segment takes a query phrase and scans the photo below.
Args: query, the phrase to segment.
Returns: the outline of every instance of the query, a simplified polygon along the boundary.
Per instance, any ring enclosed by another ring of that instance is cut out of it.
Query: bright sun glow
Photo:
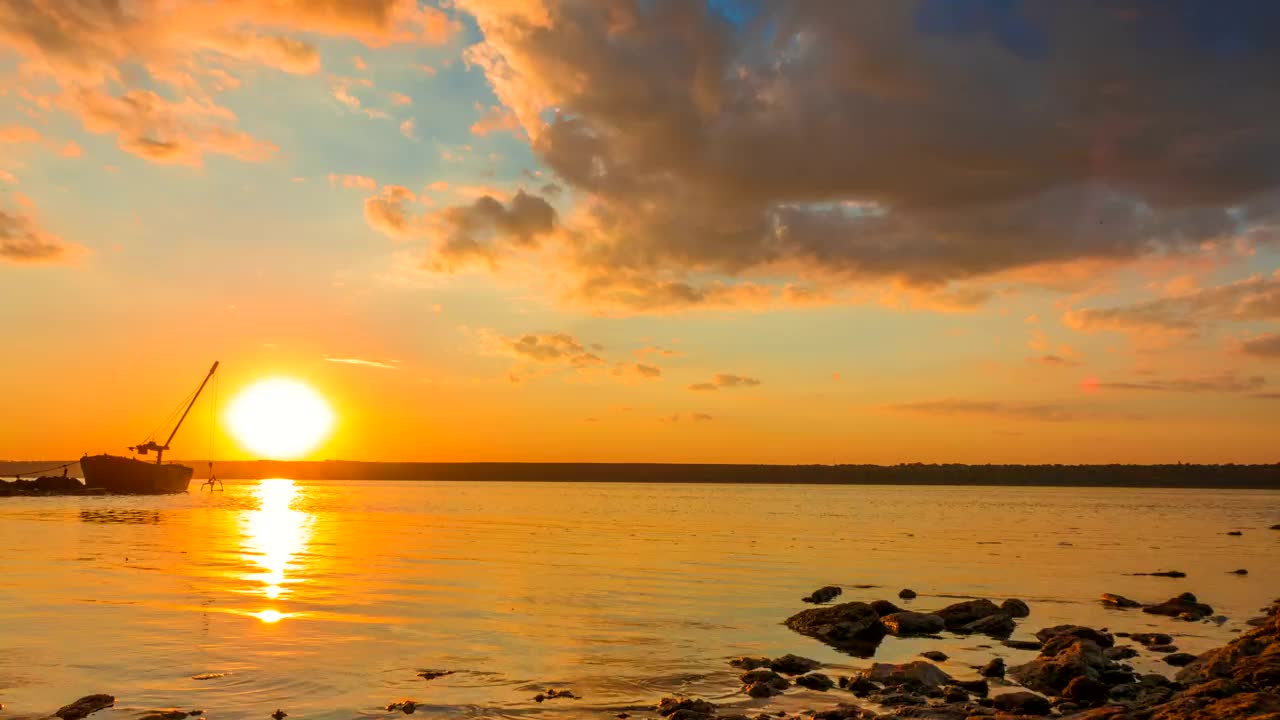
[[[314,448],[327,437],[333,425],[334,415],[325,399],[308,386],[295,380],[284,378],[273,378],[258,382],[244,389],[231,404],[227,412],[227,418],[232,433],[245,448],[268,459],[289,459],[301,457]]]

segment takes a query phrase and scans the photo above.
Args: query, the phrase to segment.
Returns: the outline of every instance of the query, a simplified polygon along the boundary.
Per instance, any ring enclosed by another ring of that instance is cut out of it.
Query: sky
[[[788,463],[1007,462],[1280,462],[1280,90],[1274,82],[1280,8],[1270,2],[933,0],[820,3],[696,0],[0,0],[0,459],[57,458],[123,450],[146,437],[217,359],[223,366],[169,456],[250,458],[227,430],[222,410],[243,386],[279,375],[313,386],[334,408],[337,430],[311,457],[371,460],[616,461]]]

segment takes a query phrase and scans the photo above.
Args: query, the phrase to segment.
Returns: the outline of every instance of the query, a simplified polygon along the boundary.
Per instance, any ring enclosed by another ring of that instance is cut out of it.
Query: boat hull
[[[159,464],[144,462],[131,458],[109,455],[83,456],[80,462],[86,488],[100,488],[112,493],[123,494],[169,494],[186,492],[193,473],[193,468],[177,464]]]

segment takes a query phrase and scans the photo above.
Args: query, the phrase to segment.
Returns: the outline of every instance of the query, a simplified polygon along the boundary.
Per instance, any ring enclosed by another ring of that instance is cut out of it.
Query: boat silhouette
[[[186,406],[170,434],[163,444],[159,444],[152,438],[129,449],[139,456],[154,452],[156,457],[154,464],[134,458],[105,454],[81,457],[80,464],[86,488],[100,488],[112,493],[123,494],[165,494],[186,492],[193,473],[193,468],[174,463],[163,463],[163,453],[168,450],[180,427],[203,390],[218,368],[219,364],[216,360]]]

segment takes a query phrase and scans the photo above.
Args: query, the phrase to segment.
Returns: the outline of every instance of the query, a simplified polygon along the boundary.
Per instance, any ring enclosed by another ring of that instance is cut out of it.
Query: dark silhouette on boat
[[[204,379],[194,393],[164,444],[159,444],[152,438],[128,449],[142,456],[155,452],[156,460],[152,463],[133,458],[106,454],[82,457],[79,462],[87,488],[101,488],[115,494],[165,494],[186,492],[193,473],[193,468],[175,463],[162,463],[163,453],[170,448],[170,444],[207,383],[217,370],[219,363],[215,361]]]

